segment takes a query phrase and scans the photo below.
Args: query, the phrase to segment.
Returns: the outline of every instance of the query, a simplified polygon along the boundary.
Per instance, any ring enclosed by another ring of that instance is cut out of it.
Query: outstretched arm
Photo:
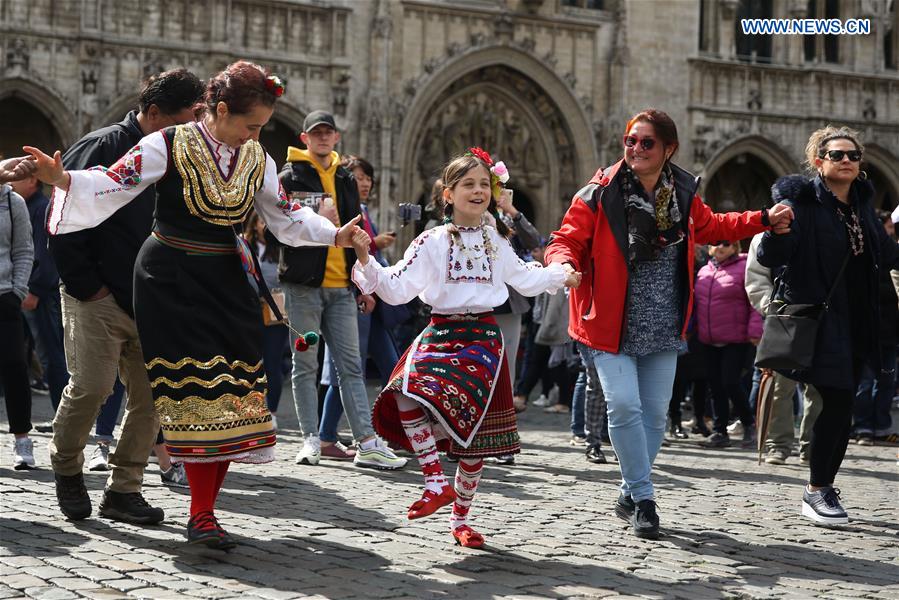
[[[66,171],[63,167],[60,153],[56,151],[52,157],[33,147],[24,147],[36,164],[35,175],[43,182],[54,186],[47,222],[48,230],[51,235],[61,234],[95,227],[138,196],[148,187],[163,177],[166,171],[168,150],[162,133],[156,132],[144,138],[110,167],[97,166],[84,170]]]

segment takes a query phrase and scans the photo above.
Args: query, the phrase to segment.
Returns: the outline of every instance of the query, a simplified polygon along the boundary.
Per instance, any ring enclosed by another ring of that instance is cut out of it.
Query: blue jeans
[[[362,375],[357,318],[358,311],[354,296],[349,288],[319,288],[283,282],[287,312],[293,328],[304,333],[308,331],[321,331],[322,336],[328,343],[336,369],[343,403],[354,438],[359,440],[375,436],[371,421],[371,411]],[[293,352],[292,391],[301,430],[304,435],[315,434],[319,431],[317,382],[318,356],[316,351]]]
[[[35,310],[23,312],[32,334],[37,341],[36,347],[40,362],[44,371],[54,413],[59,404],[62,392],[69,380],[63,340],[64,336],[62,321],[60,297],[58,288],[51,293],[41,297]]]
[[[606,400],[609,423],[609,432],[613,447],[619,459],[619,465],[622,476],[621,492],[625,495],[630,495],[634,502],[654,498],[654,491],[651,479],[652,464],[662,444],[676,368],[677,351],[665,351],[639,357],[604,352],[587,348],[597,370]]]
[[[888,435],[892,432],[891,405],[896,383],[896,366],[897,350],[896,346],[883,345],[881,349],[882,369],[876,376],[872,368],[868,365],[864,369],[856,393],[854,409],[854,430],[858,433],[880,436]]]
[[[367,355],[371,357],[379,371],[382,387],[387,385],[391,374],[399,359],[394,340],[376,313],[365,315],[360,313],[358,316],[359,346],[366,351],[361,353],[361,368],[364,376]],[[336,369],[331,354],[330,347],[326,345],[325,352],[325,364],[328,369],[328,378],[322,377],[322,383],[329,386],[325,395],[319,432],[320,439],[327,442],[334,442],[338,440],[337,429],[343,410]]]
[[[574,388],[571,407],[571,422],[570,426],[572,435],[580,437],[585,437],[585,413],[587,378],[586,369],[582,369],[579,373]]]
[[[266,405],[269,410],[273,415],[277,412],[280,400],[284,378],[284,370],[283,359],[288,342],[289,331],[285,325],[263,326],[263,360],[267,381]]]
[[[95,434],[97,439],[109,442],[114,441],[114,430],[117,423],[125,389],[121,380],[117,377],[114,385],[112,394],[107,398],[97,417],[95,427]]]

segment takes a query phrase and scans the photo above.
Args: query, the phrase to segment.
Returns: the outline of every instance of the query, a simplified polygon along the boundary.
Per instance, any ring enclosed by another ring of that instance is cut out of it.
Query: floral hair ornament
[[[276,97],[281,97],[285,91],[285,86],[281,79],[275,75],[271,75],[266,77],[265,84],[266,89],[272,93]]]
[[[466,153],[466,155],[476,157],[485,163],[488,167],[491,177],[491,188],[494,199],[498,199],[500,195],[500,191],[509,180],[510,176],[508,169],[505,164],[501,161],[494,162],[488,153],[480,147],[471,147]]]

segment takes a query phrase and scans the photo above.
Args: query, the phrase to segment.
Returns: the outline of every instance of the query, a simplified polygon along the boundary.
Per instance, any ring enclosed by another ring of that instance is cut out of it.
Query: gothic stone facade
[[[872,34],[827,42],[790,37],[748,39],[737,34],[736,22],[742,15],[803,16],[829,3],[799,0],[431,0],[0,0],[0,152],[10,155],[25,142],[63,148],[91,129],[117,120],[134,105],[140,80],[150,73],[182,65],[205,77],[239,57],[262,63],[287,80],[287,90],[262,141],[279,161],[310,109],[331,108],[344,132],[341,150],[365,156],[377,167],[376,193],[383,207],[424,200],[445,159],[473,144],[484,146],[510,166],[517,201],[544,233],[554,229],[572,196],[595,172],[619,157],[623,127],[629,115],[651,105],[667,111],[677,120],[682,144],[676,161],[704,177],[707,201],[722,210],[759,207],[774,177],[799,170],[809,131],[826,123],[844,123],[861,130],[868,147],[866,168],[876,181],[884,206],[899,202],[899,73],[897,69],[897,0],[847,0],[838,3],[841,18],[871,18]],[[383,208],[377,214],[382,228],[397,229],[395,211]]]

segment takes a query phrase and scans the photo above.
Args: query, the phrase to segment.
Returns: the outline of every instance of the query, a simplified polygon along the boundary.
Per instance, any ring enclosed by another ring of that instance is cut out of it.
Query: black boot
[[[100,516],[111,519],[130,523],[151,525],[161,523],[164,519],[164,513],[162,509],[153,507],[146,502],[141,493],[137,492],[131,493],[121,493],[106,489],[99,510]]]
[[[56,495],[61,512],[68,518],[72,520],[81,520],[90,516],[92,511],[92,505],[84,483],[83,473],[69,476],[56,473],[55,478]]]

